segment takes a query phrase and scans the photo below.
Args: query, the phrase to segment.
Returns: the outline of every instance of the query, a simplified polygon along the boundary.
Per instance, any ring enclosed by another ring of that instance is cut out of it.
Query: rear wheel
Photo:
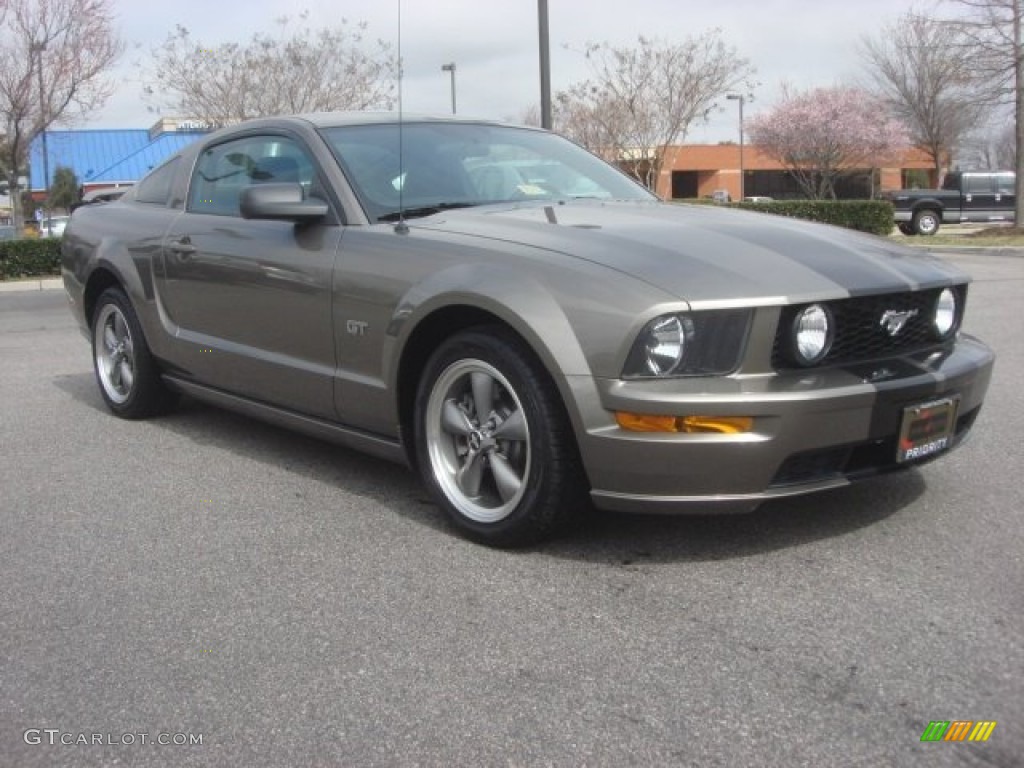
[[[110,409],[118,416],[131,419],[144,418],[166,411],[176,400],[176,396],[164,386],[150,352],[137,317],[127,297],[120,288],[109,288],[100,295],[93,315],[92,340],[95,373],[102,396]]]
[[[416,457],[425,482],[458,528],[470,538],[494,546],[509,547],[532,543],[555,534],[586,502],[586,486],[569,420],[557,392],[544,369],[520,340],[499,327],[463,332],[446,341],[429,360],[418,391],[416,405]]]
[[[915,213],[913,217],[912,224],[914,230],[917,234],[927,236],[934,235],[939,229],[941,220],[938,212],[931,210],[920,210]]]

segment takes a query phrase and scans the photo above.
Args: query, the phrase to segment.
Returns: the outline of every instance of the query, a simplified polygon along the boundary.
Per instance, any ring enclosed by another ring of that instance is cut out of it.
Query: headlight
[[[957,301],[955,292],[949,288],[944,288],[940,294],[936,303],[933,321],[935,330],[940,338],[946,339],[956,327],[957,309]]]
[[[647,371],[656,376],[668,374],[675,370],[682,361],[685,352],[686,338],[683,322],[677,315],[657,319],[648,325],[642,337],[645,351],[644,360]]]
[[[794,357],[797,363],[807,366],[813,365],[821,361],[829,353],[834,335],[834,327],[831,314],[827,307],[815,303],[800,311],[795,317],[792,328]]]
[[[720,375],[732,372],[738,364],[750,321],[751,310],[743,309],[670,314],[657,317],[646,324],[633,344],[623,371],[624,377],[643,377]]]

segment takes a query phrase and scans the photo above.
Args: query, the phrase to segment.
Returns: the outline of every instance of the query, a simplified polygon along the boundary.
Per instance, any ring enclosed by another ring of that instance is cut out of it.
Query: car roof
[[[338,127],[382,124],[383,125],[411,124],[428,122],[443,124],[482,124],[498,126],[525,127],[490,119],[452,116],[423,113],[403,113],[384,111],[343,111],[339,112],[310,113],[256,118],[226,125],[216,132],[217,136],[238,130],[281,127],[303,123],[318,129]]]
[[[427,113],[401,113],[390,111],[351,111],[347,112],[314,113],[297,115],[297,118],[305,120],[318,128],[335,127],[350,125],[387,124],[433,122],[444,123],[484,123],[496,125],[504,124],[490,119],[463,118],[447,115],[442,115]]]
[[[444,115],[379,111],[343,111],[337,112],[311,113],[255,118],[228,124],[189,145],[165,160],[164,165],[172,158],[196,153],[213,144],[237,135],[265,130],[312,129],[317,131],[330,128],[350,126],[414,124],[432,123],[458,125],[489,125],[544,132],[543,128],[505,123],[489,119],[460,117]]]

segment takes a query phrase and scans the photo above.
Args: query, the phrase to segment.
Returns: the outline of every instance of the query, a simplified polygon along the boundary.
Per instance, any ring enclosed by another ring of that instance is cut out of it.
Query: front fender
[[[540,272],[529,272],[493,262],[457,264],[434,273],[409,289],[397,306],[385,339],[386,381],[389,392],[398,393],[410,385],[405,366],[408,358],[424,362],[433,349],[422,349],[424,340],[436,345],[446,336],[462,328],[444,323],[444,335],[431,331],[434,320],[442,315],[467,316],[474,325],[482,318],[493,318],[518,334],[534,352],[550,376],[578,433],[595,424],[608,422],[595,381],[619,373],[624,348],[631,344],[639,321],[669,297],[644,283],[596,265],[576,262]],[[409,409],[409,388],[395,405]],[[678,300],[671,306],[682,309]]]
[[[563,307],[544,284],[532,276],[510,268],[492,264],[460,264],[435,273],[409,290],[397,305],[387,331],[386,342],[390,347],[383,356],[387,367],[383,375],[391,387],[397,384],[398,362],[419,325],[439,310],[460,306],[469,307],[491,314],[510,327],[528,343],[551,374],[557,378],[572,375],[591,375],[590,365]]]

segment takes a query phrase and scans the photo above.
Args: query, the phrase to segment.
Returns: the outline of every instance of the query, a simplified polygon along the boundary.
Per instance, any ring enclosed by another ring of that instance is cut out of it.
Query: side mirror
[[[268,183],[250,186],[242,191],[240,197],[240,212],[243,218],[255,219],[287,220],[297,222],[308,222],[324,218],[328,213],[328,206],[326,202],[315,198],[303,199],[303,187],[298,183]]]

